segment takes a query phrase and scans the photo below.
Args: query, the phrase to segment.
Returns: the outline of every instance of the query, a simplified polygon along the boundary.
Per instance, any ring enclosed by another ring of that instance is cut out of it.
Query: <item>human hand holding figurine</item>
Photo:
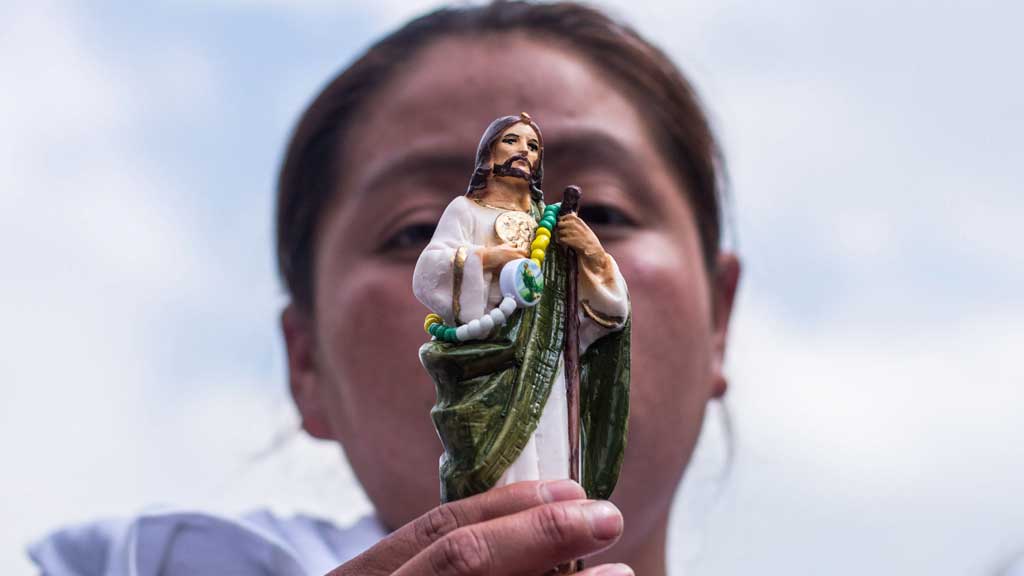
[[[489,574],[497,576],[519,574],[545,574],[553,566],[577,557],[588,556],[607,548],[619,539],[623,525],[622,517],[616,507],[608,502],[588,500],[580,484],[569,481],[534,482],[517,483],[437,507],[397,530],[361,555],[331,571],[327,576],[440,575],[464,575]],[[579,574],[586,576],[629,576],[634,572],[622,563],[592,567]]]

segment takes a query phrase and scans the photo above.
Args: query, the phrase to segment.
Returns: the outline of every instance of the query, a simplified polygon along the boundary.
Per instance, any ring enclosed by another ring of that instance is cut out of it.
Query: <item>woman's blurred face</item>
[[[385,525],[396,528],[439,503],[438,458],[442,450],[429,416],[435,393],[432,383],[418,361],[418,349],[427,339],[421,324],[427,311],[411,294],[413,266],[447,203],[464,192],[473,169],[474,151],[484,129],[496,117],[527,111],[544,131],[547,202],[559,201],[565,185],[579,184],[584,192],[581,213],[619,264],[632,296],[633,330],[630,438],[624,466],[614,498],[626,517],[626,532],[618,547],[636,549],[664,519],[700,430],[706,402],[724,389],[719,370],[726,322],[716,319],[711,305],[716,299],[703,264],[696,226],[683,184],[667,164],[635,104],[619,87],[569,48],[516,33],[485,38],[453,37],[431,44],[411,59],[359,114],[339,156],[338,198],[323,217],[316,250],[315,308],[311,325],[313,376],[292,377],[305,427],[314,435],[338,439]],[[731,288],[722,302],[731,302]]]

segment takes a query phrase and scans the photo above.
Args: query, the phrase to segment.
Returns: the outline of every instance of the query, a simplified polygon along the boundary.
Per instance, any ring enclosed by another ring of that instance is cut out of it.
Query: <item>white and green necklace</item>
[[[539,303],[543,288],[542,267],[555,225],[560,203],[547,205],[535,231],[531,246],[530,258],[522,258],[510,261],[503,266],[499,278],[499,284],[503,297],[498,306],[480,317],[456,327],[445,325],[439,315],[432,313],[427,315],[424,322],[424,330],[435,339],[453,343],[484,339],[497,327],[505,325],[515,310],[520,307],[531,307]]]

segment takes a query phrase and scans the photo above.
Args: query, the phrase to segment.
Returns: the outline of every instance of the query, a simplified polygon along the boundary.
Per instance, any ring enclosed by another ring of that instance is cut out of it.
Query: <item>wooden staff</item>
[[[580,483],[580,454],[579,347],[579,324],[577,287],[578,271],[577,255],[574,250],[561,244],[558,249],[563,250],[566,258],[567,274],[565,317],[564,371],[568,409],[569,463],[570,479]],[[581,195],[579,186],[571,185],[564,190],[558,217],[577,212]],[[558,567],[558,574],[571,574],[583,570],[583,560],[579,559]]]

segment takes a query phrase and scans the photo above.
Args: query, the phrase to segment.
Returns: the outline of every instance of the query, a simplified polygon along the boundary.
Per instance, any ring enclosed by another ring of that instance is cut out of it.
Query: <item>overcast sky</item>
[[[726,148],[734,190],[735,240],[746,264],[729,359],[735,464],[722,479],[725,444],[719,412],[713,412],[675,511],[671,544],[677,575],[819,574],[992,575],[1024,546],[1024,456],[1020,351],[1024,350],[1024,265],[1020,135],[1024,133],[1021,4],[1009,2],[727,2],[622,3],[611,7],[668,51],[697,83]],[[302,108],[325,81],[372,40],[430,3],[383,0],[369,8],[322,1],[296,7],[285,0],[198,0],[162,3],[25,1],[0,5],[0,256],[5,272],[0,283],[0,367],[6,399],[0,404],[0,574],[32,573],[22,546],[62,523],[137,512],[155,504],[239,510],[266,505],[349,521],[369,509],[336,448],[302,438],[287,396],[276,318],[283,301],[272,260],[273,183],[286,137]]]

